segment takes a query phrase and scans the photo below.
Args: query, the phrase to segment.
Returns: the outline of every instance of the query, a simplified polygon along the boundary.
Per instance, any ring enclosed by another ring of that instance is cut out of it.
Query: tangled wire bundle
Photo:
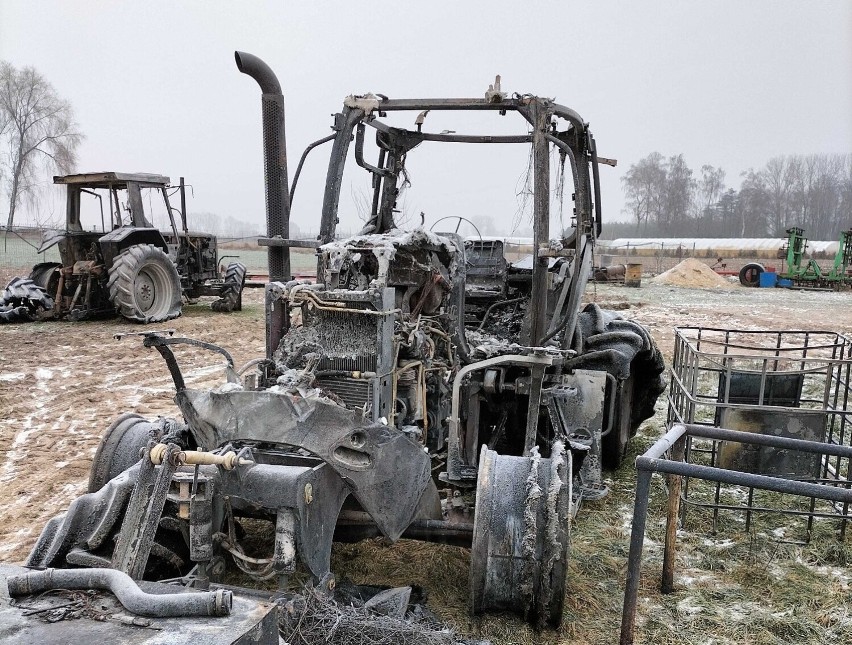
[[[473,641],[458,637],[451,628],[439,624],[428,611],[409,611],[405,618],[398,618],[377,614],[366,608],[343,605],[314,590],[307,590],[305,594],[287,603],[281,619],[281,636],[290,645],[488,645],[481,641]]]

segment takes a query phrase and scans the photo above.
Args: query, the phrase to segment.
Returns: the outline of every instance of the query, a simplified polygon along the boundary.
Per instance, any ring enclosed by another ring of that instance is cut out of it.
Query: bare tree
[[[688,225],[695,193],[696,182],[693,178],[693,172],[685,161],[683,154],[678,154],[669,158],[666,168],[666,178],[665,182],[663,207],[658,214],[658,224],[666,227],[674,225],[675,229],[683,229],[684,225]]]
[[[702,211],[708,209],[717,202],[725,190],[725,171],[721,168],[714,168],[713,166],[705,164],[701,168],[700,190],[702,195]]]
[[[76,149],[83,137],[75,121],[71,105],[59,97],[50,83],[32,67],[17,69],[7,62],[0,62],[0,134],[5,150],[0,158],[0,165],[3,169],[0,180],[8,195],[9,212],[7,218],[7,230],[12,226],[16,209],[24,198],[37,202],[39,179],[43,172],[70,172],[76,164]]]
[[[649,221],[657,221],[662,208],[666,179],[666,169],[664,159],[660,153],[654,152],[631,166],[621,180],[624,188],[626,199],[625,209],[635,218],[638,232],[643,225],[646,232]]]

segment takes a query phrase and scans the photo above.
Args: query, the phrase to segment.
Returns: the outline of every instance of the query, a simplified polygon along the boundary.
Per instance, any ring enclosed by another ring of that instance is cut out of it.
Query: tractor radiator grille
[[[368,380],[337,376],[329,376],[316,379],[316,386],[322,389],[329,390],[342,399],[346,406],[353,409],[370,408],[372,404],[372,391],[371,382]]]
[[[375,372],[377,367],[377,321],[375,317],[344,312],[322,311],[313,311],[304,316],[304,327],[311,333],[307,339],[321,346],[321,357],[317,370],[362,371]],[[351,307],[360,305],[360,303],[346,303]]]
[[[352,372],[354,371],[367,372],[372,372],[376,371],[376,365],[377,361],[376,356],[335,357],[334,357],[325,356],[319,362],[318,370],[332,370]]]

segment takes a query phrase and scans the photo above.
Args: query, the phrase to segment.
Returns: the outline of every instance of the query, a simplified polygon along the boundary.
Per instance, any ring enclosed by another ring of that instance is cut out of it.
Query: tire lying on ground
[[[120,315],[129,320],[142,323],[159,322],[175,318],[181,315],[181,295],[180,280],[176,266],[165,252],[151,244],[140,244],[129,247],[116,256],[112,267],[109,271],[108,287],[111,301]]]
[[[11,280],[4,290],[0,294],[0,323],[30,321],[35,320],[41,311],[48,311],[53,308],[53,300],[45,289],[31,279],[16,277]]]
[[[760,276],[765,270],[762,264],[756,263],[749,263],[742,267],[738,275],[741,285],[747,287],[758,287],[760,282]]]
[[[246,271],[246,267],[240,263],[230,263],[227,268],[224,279],[224,283],[221,294],[219,299],[211,303],[211,309],[220,312],[228,312],[241,310],[241,296],[245,281]]]

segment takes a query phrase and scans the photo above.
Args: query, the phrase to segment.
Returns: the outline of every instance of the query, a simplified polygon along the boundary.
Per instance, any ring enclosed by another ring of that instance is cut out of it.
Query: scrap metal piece
[[[580,484],[578,492],[583,500],[598,500],[608,495],[610,489],[603,483],[602,470],[602,440],[607,373],[585,370],[577,370],[571,374],[562,374],[560,383],[543,391],[551,423],[558,436],[573,448],[577,444],[586,451],[578,474]]]

